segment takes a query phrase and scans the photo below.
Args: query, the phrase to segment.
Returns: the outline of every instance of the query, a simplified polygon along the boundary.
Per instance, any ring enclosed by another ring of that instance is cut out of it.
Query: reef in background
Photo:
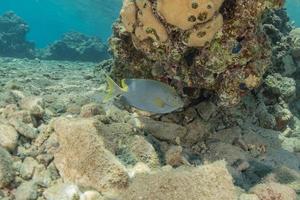
[[[43,49],[36,49],[34,43],[27,41],[26,36],[29,31],[29,25],[22,19],[12,12],[8,12],[1,16],[0,17],[0,56],[8,57],[23,58],[27,58],[31,59],[35,58],[57,60],[81,61],[98,62],[107,59],[110,57],[105,44],[104,45],[98,37],[88,36],[78,32],[74,32],[66,33],[62,39],[54,42],[54,43]]]
[[[217,1],[213,0],[201,1],[188,1],[146,0],[136,1],[126,0],[124,4],[120,15],[120,19],[114,26],[114,34],[110,41],[111,49],[115,58],[114,73],[115,78],[134,77],[156,79],[167,83],[175,87],[182,96],[186,97],[187,103],[199,97],[202,89],[214,91],[217,95],[222,105],[236,105],[247,91],[259,86],[264,74],[271,63],[271,47],[261,26],[261,17],[266,10],[283,6],[281,1],[270,1],[259,0],[255,1],[233,0]]]
[[[30,58],[34,57],[35,46],[33,42],[28,42],[26,39],[26,35],[29,31],[29,27],[27,23],[22,19],[12,12],[8,12],[1,16],[0,17],[0,55],[3,56],[21,57],[21,58],[25,57],[29,57]]]
[[[98,62],[110,58],[107,50],[107,46],[102,43],[97,37],[87,36],[81,33],[77,32],[70,32],[65,34],[61,40],[56,41],[52,44],[51,44],[45,49],[45,54],[41,56],[45,59],[54,60],[59,60],[80,61],[85,61]]]

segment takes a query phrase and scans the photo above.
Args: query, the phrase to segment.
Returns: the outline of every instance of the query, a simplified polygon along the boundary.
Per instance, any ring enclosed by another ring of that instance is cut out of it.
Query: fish
[[[120,98],[121,101],[127,104],[140,110],[146,111],[152,113],[159,114],[163,114],[170,113],[179,109],[183,108],[184,104],[182,100],[174,88],[166,84],[159,81],[148,79],[125,79],[121,80],[121,87],[111,78],[108,76],[106,76],[107,86],[108,86],[107,93],[105,100],[106,101],[117,98]]]

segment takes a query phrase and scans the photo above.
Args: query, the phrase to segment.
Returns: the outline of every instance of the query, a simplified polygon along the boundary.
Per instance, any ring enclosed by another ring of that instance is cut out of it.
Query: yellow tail
[[[112,78],[107,75],[106,74],[107,88],[107,93],[105,97],[104,98],[104,102],[107,102],[112,99],[116,97],[125,93],[127,91],[117,85]]]

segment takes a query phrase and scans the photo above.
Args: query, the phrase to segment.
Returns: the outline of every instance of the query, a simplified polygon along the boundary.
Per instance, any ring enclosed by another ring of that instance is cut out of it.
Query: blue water
[[[2,14],[6,11],[11,10],[24,19],[30,26],[31,30],[28,35],[28,39],[34,41],[37,47],[44,47],[49,44],[58,39],[66,32],[73,31],[78,31],[90,35],[99,36],[104,43],[111,34],[111,27],[114,20],[118,17],[120,8],[123,0],[0,0],[0,14]],[[287,0],[286,7],[292,20],[295,21],[296,26],[300,27],[300,0]]]
[[[295,26],[300,27],[300,1],[298,0],[287,0],[286,3],[286,7],[289,15],[291,19],[291,21],[294,21],[295,25]]]
[[[43,47],[52,42],[60,38],[65,33],[71,31],[78,31],[90,35],[99,36],[104,43],[111,34],[111,25],[118,16],[122,1],[123,0],[0,0],[0,12],[1,16],[5,11],[11,10],[24,19],[29,25],[31,30],[28,35],[28,39],[34,41],[37,47]]]

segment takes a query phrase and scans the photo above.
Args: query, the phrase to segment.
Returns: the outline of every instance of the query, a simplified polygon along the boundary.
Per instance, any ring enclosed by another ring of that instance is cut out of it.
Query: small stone
[[[104,198],[99,192],[95,191],[87,191],[80,197],[83,198],[85,200],[104,200]]]
[[[46,189],[43,194],[46,200],[71,200],[80,199],[80,197],[81,193],[79,189],[76,185],[63,183],[58,183]]]
[[[159,159],[157,154],[154,148],[151,143],[148,142],[145,138],[141,136],[135,135],[133,139],[131,140],[133,140],[129,146],[130,151],[138,161],[143,162],[147,164],[151,167],[155,167],[159,166]]]
[[[15,194],[15,198],[18,200],[36,200],[38,196],[38,186],[32,181],[28,181],[30,182],[25,182],[20,185],[17,189]]]
[[[132,178],[137,174],[144,173],[148,173],[152,170],[149,167],[149,166],[142,162],[139,162],[135,164],[133,168],[128,170],[128,173],[131,179]]]
[[[207,101],[209,102],[202,102],[196,106],[196,109],[200,116],[206,121],[207,121],[216,114],[216,112],[217,106],[211,102]]]
[[[14,173],[12,157],[11,156],[4,148],[0,147],[0,188],[7,186],[14,178]]]
[[[186,125],[187,130],[187,134],[184,138],[184,143],[190,144],[194,144],[204,140],[210,135],[210,133],[208,129],[208,125],[204,122],[199,119],[195,119],[194,121]]]
[[[167,164],[173,167],[177,167],[186,164],[188,164],[188,162],[185,158],[182,153],[183,149],[181,146],[171,146],[168,150],[165,155],[166,163]]]
[[[22,135],[27,138],[31,139],[35,139],[37,137],[38,133],[36,129],[26,124],[19,120],[17,120],[11,119],[10,122],[11,125],[13,125],[19,134]]]
[[[244,193],[240,195],[239,200],[260,200],[257,195],[253,194],[246,194]]]
[[[44,105],[43,99],[40,97],[32,96],[30,97],[26,97],[21,100],[20,105],[20,106],[22,109],[30,111],[31,115],[37,118],[42,118],[44,114],[43,103]]]
[[[236,126],[231,128],[225,129],[219,131],[214,134],[211,135],[211,137],[224,143],[233,144],[234,140],[238,139],[236,138],[241,138],[241,132],[242,132],[240,127]]]
[[[288,186],[273,182],[269,182],[271,183],[259,184],[257,185],[252,188],[251,188],[249,192],[252,193],[256,194],[259,198],[261,200],[273,199],[288,200],[296,200],[296,192]]]
[[[30,157],[26,157],[23,162],[20,168],[20,173],[21,177],[27,180],[31,178],[33,175],[34,171],[38,166],[39,164],[34,158]]]
[[[13,151],[16,147],[18,139],[18,134],[16,130],[11,126],[10,125],[2,124],[0,122],[0,146],[1,146],[7,150],[9,151]]]
[[[89,118],[87,117],[92,117],[98,115],[105,114],[104,110],[100,105],[93,103],[85,105],[81,108],[80,116],[82,117]]]
[[[154,136],[154,137],[164,141],[168,141],[174,144],[176,144],[176,138],[180,138],[180,139],[185,137],[187,133],[187,128],[177,124],[173,123],[157,121],[149,118],[143,117],[138,119],[141,121],[141,127],[139,127],[145,130],[145,131]]]

